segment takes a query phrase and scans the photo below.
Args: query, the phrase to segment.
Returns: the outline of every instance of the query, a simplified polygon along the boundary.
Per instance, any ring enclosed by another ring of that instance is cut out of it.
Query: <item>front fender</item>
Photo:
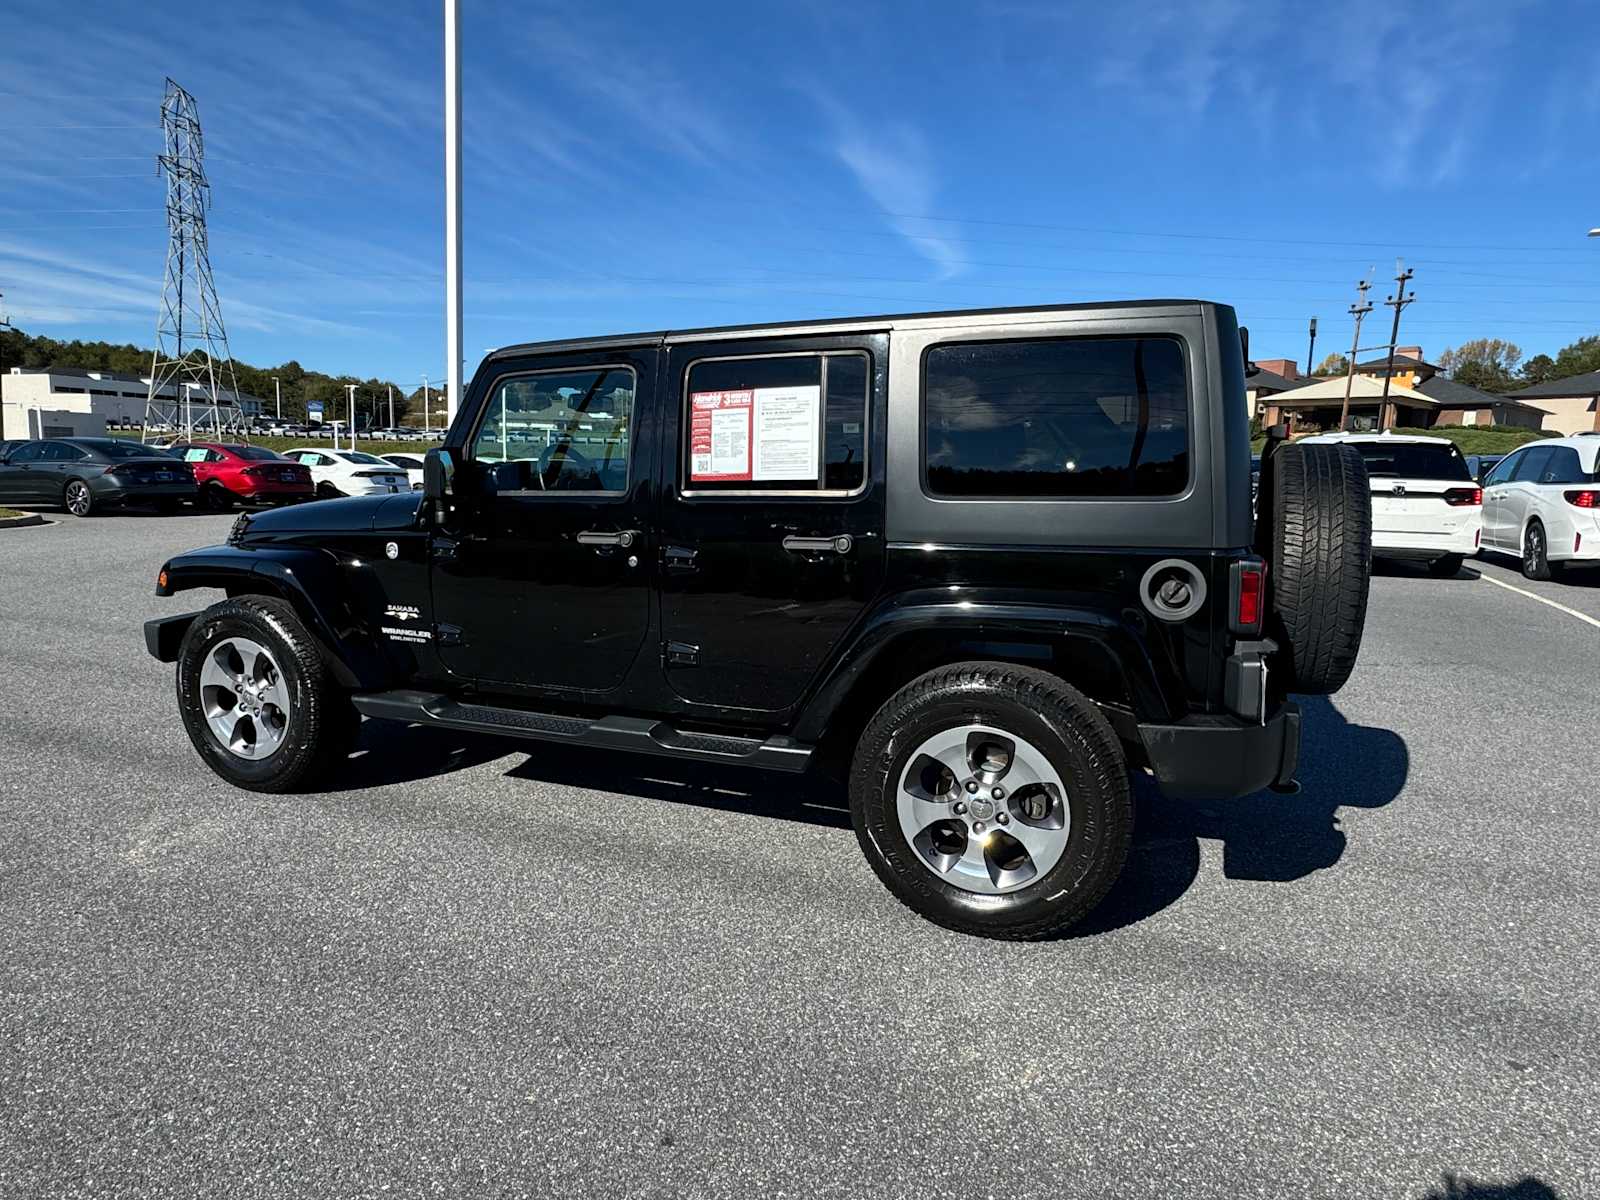
[[[169,596],[195,588],[223,588],[229,595],[262,594],[275,596],[289,603],[322,650],[326,661],[341,687],[364,690],[393,686],[394,674],[373,633],[356,615],[350,604],[338,562],[330,553],[316,548],[272,546],[262,548],[219,546],[187,551],[164,564],[158,577],[157,595]]]
[[[866,616],[834,659],[795,722],[794,736],[806,742],[820,739],[831,718],[873,666],[907,639],[925,633],[979,640],[1017,641],[1021,637],[1068,644],[1084,655],[1100,655],[1118,674],[1134,711],[1159,719],[1172,715],[1172,710],[1146,646],[1131,628],[1094,608],[1019,602],[1000,599],[952,599],[947,592],[928,590],[902,594]]]

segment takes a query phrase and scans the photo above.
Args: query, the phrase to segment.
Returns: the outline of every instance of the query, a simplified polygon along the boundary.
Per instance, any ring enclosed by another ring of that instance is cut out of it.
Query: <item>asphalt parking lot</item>
[[[890,898],[864,863],[836,794],[803,781],[368,725],[350,769],[323,794],[268,798],[231,789],[200,767],[175,714],[170,670],[145,656],[139,626],[146,617],[198,607],[194,596],[154,598],[152,576],[166,554],[223,538],[230,516],[69,518],[0,539],[0,1195],[922,1196],[1579,1197],[1600,1194],[1599,747],[1600,577],[1532,585],[1506,565],[1472,564],[1454,581],[1396,567],[1375,578],[1362,663],[1344,693],[1309,705],[1300,794],[1181,806],[1145,793],[1128,876],[1078,937],[1020,947],[963,938],[919,921]]]

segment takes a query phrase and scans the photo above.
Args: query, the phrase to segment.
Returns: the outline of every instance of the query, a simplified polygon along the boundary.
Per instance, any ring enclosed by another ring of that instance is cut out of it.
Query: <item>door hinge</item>
[[[674,641],[670,641],[663,644],[663,662],[667,665],[697,665],[699,660],[700,646],[692,644]]]
[[[435,644],[442,646],[459,646],[463,644],[462,631],[460,627],[446,623],[438,623],[435,627]]]

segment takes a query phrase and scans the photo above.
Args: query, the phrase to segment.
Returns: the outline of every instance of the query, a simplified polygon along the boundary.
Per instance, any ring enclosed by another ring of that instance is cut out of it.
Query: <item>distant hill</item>
[[[323,401],[329,417],[344,415],[347,401],[346,384],[356,384],[358,409],[371,415],[376,425],[388,422],[387,389],[393,381],[375,378],[361,379],[352,375],[334,376],[307,370],[294,360],[272,367],[258,367],[235,360],[234,365],[240,391],[271,401],[274,396],[273,376],[281,380],[283,413],[286,418],[304,419],[307,401]],[[149,348],[98,341],[61,341],[16,330],[0,331],[0,371],[19,365],[31,369],[74,368],[140,374],[149,373],[153,351]],[[414,407],[416,417],[408,423],[422,424],[422,391],[420,386],[409,391],[394,383],[396,422],[406,423]],[[442,387],[430,387],[429,394],[438,407],[443,407]]]

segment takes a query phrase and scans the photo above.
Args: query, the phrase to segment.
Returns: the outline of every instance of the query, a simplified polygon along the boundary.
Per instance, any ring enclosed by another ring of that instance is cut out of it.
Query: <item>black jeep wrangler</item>
[[[161,567],[157,594],[220,587],[229,597],[203,612],[149,622],[146,644],[158,660],[176,663],[179,710],[198,753],[221,777],[244,788],[288,792],[349,754],[361,716],[792,772],[829,760],[846,769],[854,824],[867,859],[897,897],[928,918],[963,931],[1015,939],[1051,934],[1085,916],[1112,884],[1126,859],[1132,824],[1129,769],[1148,770],[1170,796],[1227,797],[1293,781],[1300,717],[1288,694],[1334,692],[1353,668],[1363,629],[1370,553],[1370,498],[1361,459],[1343,446],[1269,443],[1253,520],[1243,337],[1230,307],[1190,300],[911,315],[646,334],[512,346],[479,367],[441,449],[430,452],[420,493],[321,502],[239,518],[225,545],[182,554]]]

